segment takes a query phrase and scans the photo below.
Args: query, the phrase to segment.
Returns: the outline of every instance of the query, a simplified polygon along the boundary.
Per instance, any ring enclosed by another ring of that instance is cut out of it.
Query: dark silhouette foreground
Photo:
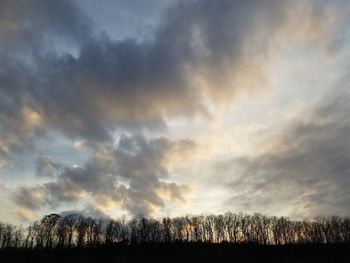
[[[125,263],[142,262],[208,262],[212,263],[217,262],[282,262],[290,263],[299,262],[349,262],[349,250],[350,246],[347,244],[301,244],[279,245],[260,245],[238,244],[222,243],[218,244],[202,243],[174,243],[170,244],[156,244],[122,245],[106,246],[91,248],[37,249],[5,249],[0,251],[0,258],[1,262],[34,262],[38,263],[45,262],[73,262],[77,263],[84,262],[121,262]]]
[[[227,213],[223,215],[190,216],[171,218],[166,217],[154,219],[141,216],[128,220],[124,217],[113,219],[96,219],[76,214],[63,215],[53,214],[47,215],[26,228],[9,224],[0,223],[0,262],[97,262],[103,260],[114,262],[138,262],[142,261],[159,262],[350,262],[348,255],[350,251],[350,218],[334,216],[330,217],[318,217],[312,220],[294,221],[284,217],[269,217],[259,214],[254,215]]]

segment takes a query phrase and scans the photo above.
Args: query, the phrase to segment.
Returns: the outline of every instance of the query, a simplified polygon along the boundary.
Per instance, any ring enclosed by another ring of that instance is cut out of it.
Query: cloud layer
[[[84,202],[92,209],[123,208],[131,214],[153,214],[165,207],[168,201],[184,203],[191,186],[184,185],[171,176],[176,168],[191,162],[191,157],[199,148],[196,138],[184,139],[159,137],[159,134],[169,134],[169,123],[184,120],[188,123],[198,119],[209,125],[209,120],[215,120],[217,111],[232,107],[243,93],[249,93],[253,101],[255,93],[263,93],[268,90],[270,79],[276,77],[269,64],[271,59],[306,47],[320,50],[329,58],[339,50],[346,40],[342,35],[349,8],[338,8],[343,1],[328,3],[323,1],[235,0],[176,1],[164,14],[151,35],[118,40],[104,32],[85,14],[77,2],[69,1],[23,0],[15,1],[5,0],[0,2],[0,168],[33,154],[36,176],[32,184],[19,187],[12,198],[20,208],[36,211]],[[226,165],[234,168],[240,180],[227,182],[235,192],[240,189],[228,202],[240,201],[243,208],[250,206],[250,200],[271,201],[272,196],[264,192],[276,193],[278,187],[284,187],[282,199],[294,200],[291,208],[303,202],[303,209],[314,212],[325,212],[329,206],[320,196],[321,191],[330,197],[335,207],[342,207],[340,203],[348,201],[345,191],[348,152],[346,102],[330,102],[328,106],[316,109],[307,121],[290,123],[276,145],[259,156],[236,159]],[[90,156],[84,164],[67,165],[41,150],[43,139],[50,141],[59,138],[69,141],[79,151],[84,151]],[[310,207],[313,199],[320,201],[318,207]],[[186,176],[194,176],[187,171]],[[290,198],[295,195],[300,199]]]
[[[266,58],[270,55],[270,46],[280,39],[283,31],[283,38],[300,26],[295,20],[307,18],[310,31],[301,32],[301,37],[307,37],[316,24],[322,32],[330,17],[321,10],[317,13],[306,3],[296,5],[289,1],[218,1],[196,1],[182,2],[170,8],[151,40],[139,41],[132,39],[113,41],[105,34],[93,34],[93,25],[71,1],[54,2],[37,0],[30,4],[25,1],[14,4],[9,1],[3,1],[0,8],[4,14],[0,27],[1,37],[5,40],[0,49],[2,63],[0,75],[2,85],[1,94],[1,152],[10,151],[38,136],[42,136],[47,130],[57,130],[71,138],[84,138],[96,142],[110,140],[115,129],[144,129],[165,128],[167,120],[176,117],[210,116],[209,102],[219,105],[224,102],[228,103],[242,90],[264,87]],[[299,35],[291,35],[291,40]],[[298,11],[300,18],[295,17]]]
[[[72,203],[84,199],[91,198],[94,205],[103,209],[111,204],[126,210],[131,214],[143,214],[148,215],[153,214],[164,207],[166,200],[181,203],[185,203],[185,196],[189,189],[188,186],[166,181],[169,177],[169,162],[175,156],[182,154],[183,162],[186,161],[187,155],[191,155],[196,151],[197,145],[192,140],[179,140],[173,141],[163,138],[148,140],[142,135],[129,136],[121,136],[117,148],[102,148],[93,153],[90,159],[82,166],[65,167],[62,173],[49,182],[32,187],[21,187],[17,192],[14,199],[17,204],[23,208],[35,210],[45,207],[55,208],[64,203]],[[41,171],[43,167],[43,162],[51,168],[61,166],[51,159],[41,157],[37,163],[37,170]]]
[[[290,122],[271,138],[261,147],[266,149],[261,153],[252,157],[237,158],[218,164],[216,172],[225,174],[225,183],[230,189],[231,197],[225,201],[225,205],[247,211],[268,211],[272,213],[286,213],[296,217],[302,217],[333,214],[346,215],[350,214],[350,195],[348,189],[350,185],[350,142],[349,138],[350,126],[349,112],[350,98],[348,92],[341,92],[337,96],[330,95],[328,99],[324,99],[312,112],[307,113]]]

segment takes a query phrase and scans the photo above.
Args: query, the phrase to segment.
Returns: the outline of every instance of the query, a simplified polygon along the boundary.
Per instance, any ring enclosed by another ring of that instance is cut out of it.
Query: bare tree
[[[61,216],[57,214],[50,214],[45,216],[44,216],[41,221],[41,227],[42,229],[45,242],[44,246],[48,248],[52,248],[54,239],[55,237],[55,233],[57,224]]]
[[[125,216],[115,219],[96,219],[76,214],[70,214],[63,217],[57,214],[45,215],[40,221],[36,221],[25,230],[20,226],[16,226],[0,222],[0,248],[21,247],[30,249],[35,247],[40,248],[71,247],[75,246],[80,247],[88,246],[95,247],[104,244],[110,245],[121,242],[135,244],[145,243],[198,242],[219,242],[269,244],[279,245],[297,243],[301,244],[308,243],[316,244],[323,243],[333,243],[350,242],[350,217],[341,218],[337,216],[327,217],[317,217],[313,220],[293,221],[284,217],[269,217],[259,214],[249,215],[241,213],[237,214],[229,212],[223,215],[209,215],[203,216],[188,215],[184,217],[154,219],[142,216],[126,220]]]

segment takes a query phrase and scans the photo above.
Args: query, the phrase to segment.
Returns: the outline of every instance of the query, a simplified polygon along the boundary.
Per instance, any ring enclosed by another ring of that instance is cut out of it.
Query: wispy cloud
[[[230,188],[231,195],[225,202],[225,206],[243,210],[256,211],[268,211],[272,213],[287,213],[296,217],[311,216],[321,214],[327,215],[331,214],[348,215],[350,195],[347,190],[350,184],[349,172],[350,142],[348,137],[350,124],[349,113],[349,96],[347,92],[342,92],[336,96],[332,95],[318,104],[313,111],[299,116],[283,127],[267,141],[268,147],[258,155],[247,157],[236,158],[220,163],[215,171],[224,175],[225,185]]]

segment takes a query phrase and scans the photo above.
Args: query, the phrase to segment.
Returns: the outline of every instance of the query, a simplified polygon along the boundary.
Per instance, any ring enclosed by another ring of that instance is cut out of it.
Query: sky
[[[324,215],[348,216],[350,212],[350,42],[350,2],[345,0],[282,0],[147,0],[75,0],[2,0],[0,7],[0,221],[15,223],[30,222],[46,214],[75,212],[97,217],[136,216],[140,214],[153,217],[232,212],[259,213],[301,219]]]

